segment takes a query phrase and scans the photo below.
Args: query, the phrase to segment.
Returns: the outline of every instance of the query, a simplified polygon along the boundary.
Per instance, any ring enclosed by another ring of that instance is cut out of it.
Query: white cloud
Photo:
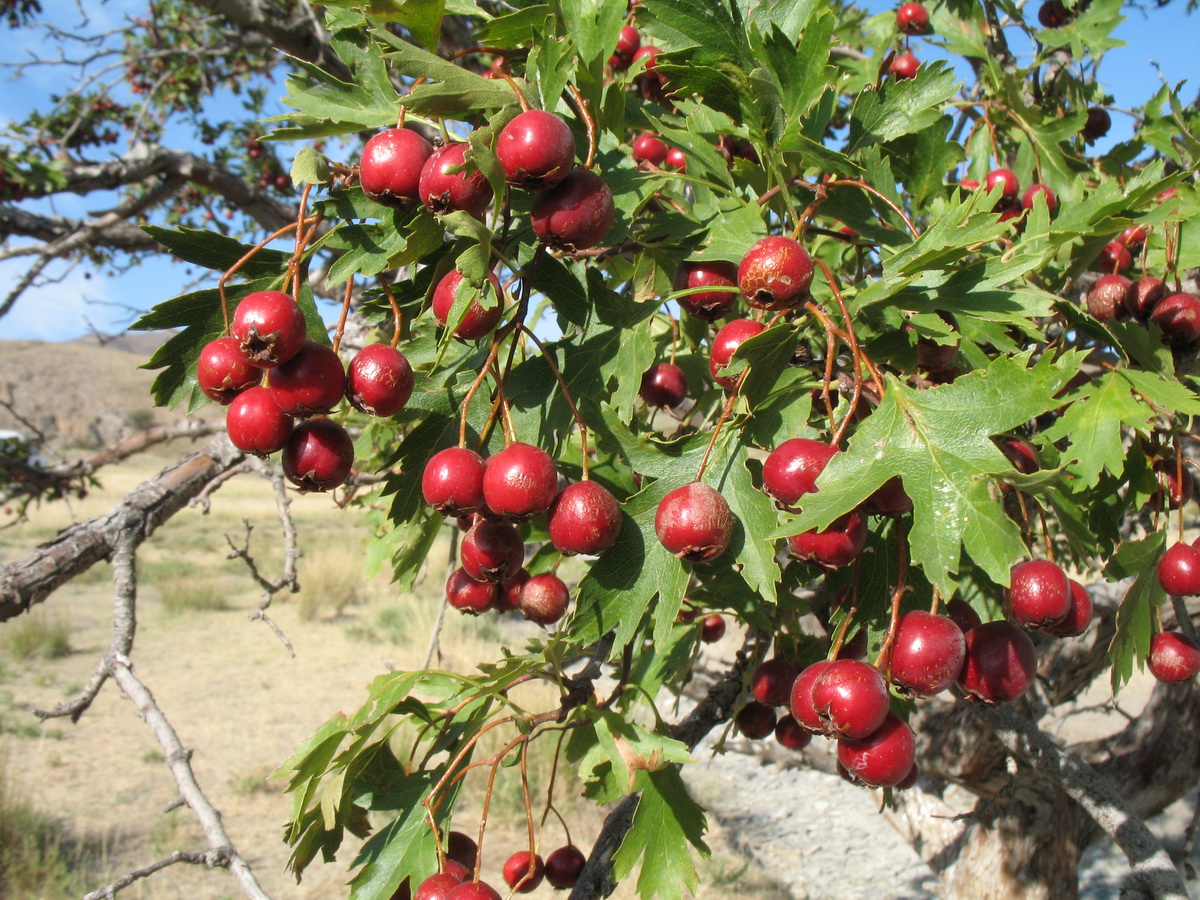
[[[114,299],[110,280],[100,276],[87,278],[84,268],[76,267],[64,275],[60,281],[36,285],[25,292],[7,315],[0,319],[0,339],[33,339],[51,341],[69,340],[90,333],[93,325],[100,330],[120,330],[122,326],[114,325],[117,320],[129,321],[130,313],[103,303]],[[0,267],[0,297],[7,297],[24,270],[11,261]]]

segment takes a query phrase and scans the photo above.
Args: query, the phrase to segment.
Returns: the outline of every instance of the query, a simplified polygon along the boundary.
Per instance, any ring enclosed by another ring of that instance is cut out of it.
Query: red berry
[[[263,370],[248,363],[240,353],[238,341],[232,337],[220,337],[207,344],[201,351],[197,365],[197,382],[205,396],[227,407],[241,391],[260,383]]]
[[[655,165],[662,165],[666,159],[669,148],[657,135],[646,134],[634,139],[632,146],[632,154],[635,161],[640,162],[649,162]]]
[[[300,423],[294,428],[283,450],[281,461],[284,474],[292,483],[303,491],[326,491],[340,486],[350,474],[354,459],[353,441],[341,425],[327,418],[313,418]]]
[[[609,547],[616,541],[621,529],[621,510],[616,498],[603,486],[593,481],[585,481],[567,486],[559,494],[550,508],[548,518],[549,539],[559,551],[568,554],[596,555]]]
[[[980,616],[968,603],[960,598],[956,597],[947,602],[947,616],[959,626],[964,635],[971,629],[981,624]]]
[[[569,592],[564,582],[555,575],[546,573],[530,577],[520,590],[518,608],[526,619],[541,625],[550,625],[560,620],[565,613],[569,603]]]
[[[533,228],[537,237],[553,248],[571,251],[588,249],[599,245],[612,227],[615,217],[615,208],[611,191],[601,177],[587,168],[576,168],[566,175],[560,184],[535,196],[531,210]]]
[[[1040,460],[1035,449],[1028,442],[1015,438],[1006,438],[1000,441],[1000,449],[1018,471],[1026,475],[1035,473],[1041,469]]]
[[[1152,638],[1148,663],[1149,670],[1158,681],[1170,684],[1177,684],[1193,678],[1200,670],[1200,647],[1184,634],[1177,632],[1160,632]]]
[[[984,187],[987,192],[991,192],[997,186],[1001,186],[1001,197],[1010,200],[1015,199],[1020,192],[1018,177],[1010,170],[1002,168],[990,171],[984,180]]]
[[[492,333],[503,314],[503,290],[494,273],[489,273],[491,293],[467,285],[472,294],[465,313],[454,331],[455,336],[463,340],[476,340]],[[439,326],[446,327],[458,292],[463,282],[463,274],[455,268],[442,277],[434,291],[431,307]]]
[[[700,638],[702,642],[711,644],[721,640],[726,631],[726,624],[724,618],[720,615],[714,614],[705,617],[702,621],[701,626]]]
[[[959,685],[967,694],[993,705],[1012,701],[1022,694],[1032,682],[1037,666],[1036,650],[1030,638],[1022,629],[1006,621],[994,621],[977,626],[965,632],[966,660],[958,680]]]
[[[1099,270],[1106,273],[1123,272],[1130,268],[1132,264],[1132,257],[1128,248],[1123,244],[1117,241],[1112,241],[1104,246],[1097,257],[1096,265]]]
[[[1070,20],[1070,14],[1060,0],[1046,0],[1039,9],[1038,14],[1039,23],[1045,28],[1057,28],[1062,26]]]
[[[856,560],[865,545],[867,530],[863,516],[857,512],[852,512],[834,521],[823,531],[813,530],[789,537],[787,541],[791,554],[803,562],[817,564],[830,569],[842,568]]]
[[[1126,276],[1114,273],[1101,276],[1090,289],[1086,297],[1087,309],[1092,316],[1101,321],[1110,321],[1125,317],[1127,313],[1126,300],[1132,283]]]
[[[929,23],[929,13],[921,3],[911,2],[902,5],[897,11],[896,17],[899,30],[907,35],[920,35],[926,33]]]
[[[948,617],[917,610],[908,612],[901,617],[890,655],[890,668],[893,681],[912,693],[924,696],[930,696],[948,688],[957,679],[965,659],[966,647],[964,636],[958,625]]]
[[[473,872],[478,858],[478,846],[476,841],[466,833],[452,829],[447,836],[446,847],[446,857],[464,866],[469,872]]]
[[[1103,107],[1090,107],[1087,111],[1087,118],[1085,124],[1080,133],[1089,144],[1104,136],[1109,132],[1112,123],[1110,114]]]
[[[687,396],[687,384],[683,369],[672,363],[660,362],[653,365],[643,374],[638,394],[648,406],[660,407],[669,409],[679,405]]]
[[[822,734],[826,733],[827,726],[822,720],[813,703],[813,686],[815,682],[833,662],[826,660],[822,660],[808,666],[802,671],[793,684],[790,697],[790,708],[792,716],[800,726],[811,732]]]
[[[1124,301],[1127,310],[1136,320],[1144,322],[1149,319],[1155,306],[1166,294],[1166,287],[1163,281],[1152,276],[1144,276],[1131,284]]]
[[[554,887],[560,889],[566,889],[574,886],[586,862],[586,857],[576,846],[569,844],[552,851],[545,861],[545,878]]]
[[[453,888],[447,895],[446,900],[501,900],[499,893],[490,886],[482,882],[463,882]]]
[[[1058,637],[1071,637],[1080,635],[1085,631],[1093,616],[1093,603],[1087,590],[1077,581],[1071,578],[1071,609],[1063,620],[1045,629],[1049,634]]]
[[[864,738],[873,733],[882,723],[888,712],[890,696],[882,674],[879,669],[864,662],[847,659],[840,659],[831,663],[815,680],[812,687],[812,702],[827,731],[845,737]]]
[[[841,738],[838,742],[838,760],[853,779],[872,787],[886,787],[900,784],[911,771],[915,761],[915,739],[908,724],[889,712],[878,729],[864,739]]]
[[[536,109],[531,109],[516,115],[501,131],[496,143],[496,154],[505,172],[507,183],[530,190],[543,189],[558,184],[574,166],[575,142],[570,129],[562,119],[552,113]]]
[[[521,590],[531,577],[530,573],[522,567],[517,573],[501,582],[497,599],[495,603],[495,609],[500,612],[509,612],[518,610]]]
[[[293,429],[293,418],[281,410],[267,388],[260,386],[254,386],[237,395],[229,406],[226,416],[226,426],[231,442],[242,451],[263,456],[283,449]]]
[[[678,297],[679,306],[694,317],[712,321],[720,318],[730,311],[737,299],[737,266],[726,260],[682,262],[676,266],[671,289],[676,292],[691,290],[695,292]]]
[[[681,172],[686,172],[687,168],[687,156],[683,151],[677,148],[671,148],[667,153],[665,160],[666,166]]]
[[[734,517],[727,502],[715,489],[699,482],[692,482],[668,492],[659,503],[655,518],[655,529],[659,540],[669,552],[689,562],[709,562],[725,551],[733,535]]]
[[[634,27],[626,25],[620,31],[616,47],[614,52],[626,60],[631,60],[641,46],[640,34]]]
[[[500,588],[496,583],[478,581],[473,578],[463,569],[459,568],[452,573],[446,584],[446,597],[450,606],[464,613],[475,615],[493,608],[497,604]]]
[[[1129,226],[1119,235],[1116,240],[1121,243],[1132,249],[1140,248],[1145,242],[1148,236],[1149,230],[1147,226],[1141,224]]]
[[[527,851],[519,851],[511,855],[503,867],[503,876],[506,883],[520,893],[529,893],[536,889],[544,878],[544,863],[540,856],[535,854],[531,858],[531,854]]]
[[[419,181],[419,195],[423,203],[433,212],[439,215],[461,210],[475,217],[483,216],[493,198],[493,191],[483,174],[472,165],[466,165],[465,155],[470,146],[463,142],[450,142],[433,151],[423,166]]]
[[[766,493],[784,507],[795,507],[802,495],[817,492],[815,482],[831,458],[838,452],[836,448],[824,442],[805,438],[794,438],[783,442],[769,454],[763,465],[763,486]]]
[[[747,319],[735,319],[722,327],[713,340],[709,361],[709,370],[715,382],[728,390],[733,390],[740,376],[719,376],[718,373],[729,363],[738,347],[746,340],[763,332],[766,327],[760,323]]]
[[[746,737],[752,739],[761,739],[773,733],[776,725],[776,714],[770,706],[756,701],[751,701],[740,709],[735,718],[735,723],[740,732]]]
[[[968,178],[963,178],[958,183],[960,188],[964,190],[974,191],[980,189],[982,185],[976,180]]]
[[[1190,293],[1174,293],[1165,297],[1154,306],[1150,319],[1162,329],[1164,337],[1170,344],[1180,346],[1190,345],[1200,339],[1200,299]]]
[[[1163,589],[1170,595],[1182,597],[1200,595],[1200,549],[1181,541],[1168,549],[1158,563],[1157,570],[1158,579]]]
[[[482,488],[486,506],[496,516],[518,520],[530,518],[548,509],[558,494],[558,474],[553,460],[544,450],[529,444],[515,442],[487,459]]]
[[[1044,197],[1049,212],[1052,216],[1058,209],[1058,199],[1054,191],[1046,185],[1039,183],[1032,183],[1023,193],[1021,199],[1022,207],[1027,210],[1032,210],[1035,198],[1040,194]]]
[[[787,237],[775,236],[761,239],[749,248],[738,266],[738,285],[747,301],[752,307],[769,310],[783,310],[799,306],[806,298],[814,275],[814,265],[808,253],[799,242]]]
[[[792,715],[783,715],[777,722],[774,733],[777,741],[786,748],[797,751],[803,750],[811,741],[813,735],[799,724]]]
[[[1014,619],[1019,626],[1038,628],[1053,625],[1066,617],[1071,607],[1071,593],[1069,579],[1059,566],[1049,560],[1032,560],[1015,565],[1010,574],[1010,586],[1005,593]]]
[[[402,410],[411,396],[414,385],[412,369],[404,355],[387,344],[377,343],[366,346],[355,355],[347,369],[345,394],[350,403],[358,410],[379,417],[389,417]]]
[[[403,128],[392,128],[378,133],[368,140],[364,148],[360,165],[359,183],[366,195],[377,202],[390,206],[401,207],[418,198],[419,181],[423,166],[433,152],[433,146],[417,132]]]
[[[481,510],[484,506],[483,479],[486,466],[484,460],[475,452],[465,448],[451,447],[436,453],[426,464],[422,477],[422,492],[426,502],[439,512],[448,516],[459,516]]]
[[[890,72],[896,79],[905,80],[915,78],[919,70],[920,62],[916,56],[910,53],[906,52],[894,57],[890,67]]]
[[[873,512],[880,515],[897,517],[913,512],[913,505],[912,500],[905,490],[900,476],[895,476],[886,482],[871,495],[866,502]]]
[[[448,872],[439,872],[425,879],[417,888],[413,900],[445,900],[451,889],[463,882],[463,878],[454,873]]]
[[[511,523],[480,519],[471,528],[463,538],[459,553],[461,566],[471,577],[483,582],[498,582],[516,575],[522,567],[524,559],[524,542],[516,528]]]
[[[301,310],[289,295],[276,291],[259,291],[250,294],[237,305],[231,324],[231,335],[238,343],[241,354],[249,364],[262,368],[274,367],[291,358],[305,343],[307,326]]]
[[[791,688],[799,674],[795,666],[783,659],[775,658],[765,661],[757,667],[751,677],[750,689],[752,694],[759,702],[773,706],[786,706],[790,700]]]
[[[309,339],[289,360],[272,369],[269,381],[269,389],[276,401],[286,413],[303,418],[328,413],[339,403],[344,394],[345,374],[341,360],[331,348]]]

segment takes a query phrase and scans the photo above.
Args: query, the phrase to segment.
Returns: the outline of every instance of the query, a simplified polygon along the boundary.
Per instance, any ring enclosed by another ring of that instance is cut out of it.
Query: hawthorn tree
[[[405,897],[437,873],[454,900],[491,897],[464,847],[482,841],[495,781],[518,780],[529,818],[529,854],[505,867],[518,891],[540,878],[533,856],[578,899],[603,896],[635,871],[638,893],[674,897],[695,886],[705,818],[680,775],[700,739],[724,724],[798,748],[831,731],[845,776],[878,790],[893,822],[957,897],[1075,897],[1081,851],[1106,833],[1130,858],[1129,896],[1186,897],[1182,877],[1142,822],[1196,784],[1200,658],[1186,597],[1200,593],[1200,552],[1183,541],[1199,327],[1195,110],[1167,86],[1136,111],[1136,136],[1099,156],[1091,148],[1111,119],[1095,67],[1118,45],[1121,0],[1032,4],[941,0],[869,16],[851,5],[759,0],[497,3],[474,0],[308,5],[161,2],[109,47],[127,94],[96,75],[18,128],[5,153],[0,225],[31,266],[0,312],[58,261],[165,252],[213,272],[209,285],[158,304],[133,327],[176,330],[150,361],[159,405],[230,402],[229,436],[137,491],[105,518],[82,524],[4,570],[0,619],[12,619],[99,558],[113,561],[119,613],[113,645],[82,694],[46,715],[80,716],[109,677],[132,697],[168,750],[179,742],[132,671],[136,546],[187,499],[211,492],[248,453],[282,453],[282,472],[300,489],[353,489],[385,508],[372,536],[402,588],[415,582],[434,543],[451,534],[463,568],[447,584],[447,603],[472,614],[513,611],[547,627],[544,636],[468,671],[381,673],[357,713],[334,715],[281,766],[292,796],[292,869],[338,853],[346,831],[369,836],[351,864],[353,898]],[[1106,672],[1115,692],[1146,662],[1162,681],[1143,712],[1113,737],[1067,747],[1046,734]],[[548,820],[558,768],[581,772],[589,799],[611,807],[593,848],[557,848]],[[229,866],[250,898],[263,893],[178,752],[170,765],[211,846],[203,861]],[[744,638],[736,663],[683,715],[669,712],[714,633],[728,626]],[[113,210],[80,222],[47,212],[42,197],[118,189]],[[206,120],[206,97],[249,78],[246,122]],[[454,812],[466,780],[485,785],[482,822]],[[183,116],[209,151],[170,149],[163,141]],[[519,687],[537,680],[560,696],[550,708],[526,708]],[[254,119],[283,67],[285,116]],[[314,296],[337,297],[346,310],[330,337]],[[554,748],[551,772],[528,771],[529,747],[539,740]],[[9,3],[12,27],[39,27],[37,3]],[[33,498],[81,472],[9,485]],[[563,582],[558,567],[574,554],[582,577]]]

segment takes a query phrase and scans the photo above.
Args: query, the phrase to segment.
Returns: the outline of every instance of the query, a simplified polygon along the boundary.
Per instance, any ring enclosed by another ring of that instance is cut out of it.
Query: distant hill
[[[0,397],[50,438],[57,448],[94,447],[111,443],[124,434],[156,424],[166,424],[184,417],[181,410],[154,409],[149,391],[156,373],[138,368],[170,334],[129,334],[105,341],[92,337],[61,343],[0,340]],[[13,429],[27,433],[31,430],[7,410],[0,408],[0,429]],[[204,409],[202,416],[221,416],[221,409]]]

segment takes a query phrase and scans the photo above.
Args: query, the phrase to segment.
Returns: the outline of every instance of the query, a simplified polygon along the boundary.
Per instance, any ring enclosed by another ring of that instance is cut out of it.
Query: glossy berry
[[[1200,647],[1184,634],[1177,632],[1161,632],[1152,637],[1148,661],[1148,667],[1151,673],[1158,681],[1170,684],[1177,684],[1193,678],[1200,670]]]
[[[1033,474],[1041,469],[1040,460],[1036,451],[1029,443],[1017,438],[1003,438],[999,444],[999,448],[1012,464],[1016,470],[1024,474]]]
[[[1001,188],[1001,197],[1010,200],[1017,198],[1019,191],[1019,182],[1016,175],[1011,170],[1000,168],[987,173],[983,187],[988,193],[998,186]]]
[[[913,512],[912,500],[905,490],[900,476],[894,476],[877,489],[867,500],[866,504],[871,511],[879,515],[897,517]]]
[[[237,305],[230,327],[231,336],[237,341],[241,353],[246,362],[260,368],[272,368],[289,359],[302,347],[306,339],[306,324],[302,311],[289,295],[277,291],[259,291],[250,294]]]
[[[483,216],[493,198],[493,191],[483,174],[475,167],[466,163],[465,155],[470,146],[464,142],[450,142],[433,151],[423,166],[419,181],[419,196],[426,207],[436,214],[445,214],[462,210],[475,217]]]
[[[1021,194],[1021,205],[1026,210],[1032,210],[1037,196],[1042,196],[1046,203],[1048,211],[1052,216],[1058,209],[1058,198],[1054,191],[1045,184],[1033,183]]]
[[[473,578],[462,568],[458,568],[450,576],[446,585],[446,594],[448,605],[466,614],[477,615],[496,606],[500,589],[496,583],[478,581]]]
[[[1156,511],[1163,505],[1161,501],[1165,499],[1167,509],[1176,510],[1191,500],[1195,489],[1195,483],[1187,467],[1181,470],[1182,480],[1178,477],[1174,464],[1171,460],[1164,464],[1159,464],[1154,467],[1155,474],[1164,496],[1156,495],[1151,499],[1151,505]]]
[[[763,324],[747,319],[735,319],[723,326],[713,340],[709,361],[709,371],[715,382],[728,390],[733,390],[741,375],[721,376],[717,374],[729,363],[738,347],[746,340],[763,332],[766,328]]]
[[[848,659],[840,659],[835,661],[818,676],[812,685],[812,703],[827,731],[844,737],[863,738],[874,732],[882,723],[888,711],[890,696],[882,674],[879,669],[867,663]]]
[[[329,413],[344,396],[345,374],[341,360],[331,347],[309,340],[289,360],[272,369],[269,380],[269,390],[284,412],[302,418]]]
[[[484,460],[475,452],[465,448],[451,447],[434,454],[426,464],[422,477],[422,491],[425,501],[437,511],[448,516],[459,516],[481,510],[484,506],[483,479],[486,466]]]
[[[548,528],[550,540],[559,551],[565,554],[596,555],[607,549],[616,541],[621,529],[621,510],[616,498],[604,486],[592,481],[582,481],[568,486],[561,491],[551,506],[548,515]]]
[[[626,66],[640,48],[641,44],[640,34],[633,26],[625,25],[620,31],[614,53],[626,61]]]
[[[1200,340],[1200,299],[1190,293],[1174,293],[1163,298],[1154,307],[1149,319],[1162,329],[1164,337],[1168,343],[1177,346],[1186,346]]]
[[[558,889],[568,889],[575,885],[586,862],[586,857],[576,846],[568,844],[551,852],[545,861],[545,878],[554,887]]]
[[[960,598],[956,597],[947,602],[947,615],[957,624],[964,635],[971,629],[981,624],[980,616],[968,603]]]
[[[966,659],[958,680],[959,685],[966,694],[993,705],[1010,702],[1022,694],[1032,682],[1036,671],[1037,660],[1034,645],[1024,630],[1009,622],[1001,620],[982,624],[965,632]]]
[[[740,709],[735,718],[735,723],[738,729],[745,737],[756,740],[767,737],[773,733],[776,725],[776,715],[772,707],[757,701],[751,701]]]
[[[1113,273],[1101,276],[1090,289],[1086,297],[1087,309],[1092,316],[1101,321],[1112,321],[1126,316],[1126,299],[1133,282],[1123,275]]]
[[[668,150],[665,159],[665,163],[666,167],[682,172],[686,173],[687,169],[687,156],[683,151],[677,148],[672,148]]]
[[[256,385],[235,396],[226,413],[226,425],[230,441],[243,452],[264,456],[283,449],[293,429],[293,418],[281,410],[267,388]]]
[[[520,591],[532,576],[523,566],[516,574],[500,582],[500,589],[494,607],[498,612],[509,612],[519,610]]]
[[[415,131],[404,128],[392,128],[378,133],[368,140],[364,148],[360,164],[359,183],[366,195],[377,202],[394,207],[403,207],[418,198],[419,181],[423,166],[433,152],[433,147],[424,137]]]
[[[1045,629],[1050,634],[1057,637],[1071,637],[1080,635],[1085,631],[1090,623],[1093,613],[1093,605],[1089,592],[1077,581],[1071,578],[1070,582],[1071,592],[1071,608],[1063,620]]]
[[[1058,565],[1048,560],[1031,560],[1016,565],[1010,572],[1010,586],[1005,593],[1013,618],[1019,626],[1038,628],[1053,625],[1065,618],[1071,607],[1071,591],[1068,577]]]
[[[634,139],[632,146],[632,154],[635,161],[640,162],[648,162],[660,167],[665,161],[670,148],[656,135],[646,134]]]
[[[771,236],[760,240],[749,248],[738,266],[738,285],[748,304],[756,308],[770,310],[791,309],[801,304],[807,298],[814,272],[814,265],[808,253],[799,242],[785,236]]]
[[[537,237],[553,248],[571,251],[588,249],[599,245],[612,227],[615,217],[615,208],[611,191],[601,177],[587,168],[575,168],[558,185],[535,196],[531,206],[532,226]]]
[[[1070,19],[1070,14],[1061,0],[1046,0],[1039,9],[1038,14],[1039,23],[1045,28],[1058,28],[1066,24]]]
[[[644,68],[634,79],[645,99],[662,104],[666,102],[666,79],[656,71],[657,59],[661,52],[658,47],[651,45],[643,45],[634,54],[631,63],[644,62]]]
[[[503,292],[500,284],[494,273],[489,273],[490,291],[468,287],[472,294],[465,312],[454,331],[455,336],[463,340],[476,340],[492,333],[503,314]],[[441,278],[434,291],[431,307],[436,320],[441,327],[447,327],[459,289],[463,282],[463,273],[453,268]]]
[[[678,264],[673,275],[672,288],[673,292],[694,291],[678,298],[679,306],[694,317],[712,321],[720,318],[730,311],[736,302],[738,266],[723,260],[707,261],[685,261]]]
[[[784,507],[795,507],[802,495],[818,491],[814,483],[831,458],[838,452],[836,448],[825,442],[804,438],[793,438],[784,442],[771,451],[763,465],[763,486],[766,493]]]
[[[687,397],[688,389],[686,378],[682,369],[673,363],[661,362],[655,364],[643,374],[638,394],[648,406],[671,409],[679,405]]]
[[[570,129],[562,119],[552,113],[536,109],[531,109],[516,115],[501,131],[496,143],[496,155],[504,169],[507,182],[512,185],[529,190],[543,189],[558,184],[574,166],[575,142]]]
[[[791,688],[799,674],[795,666],[783,659],[775,658],[763,662],[756,668],[751,677],[750,688],[752,694],[759,702],[772,706],[786,706],[790,700]]]
[[[951,618],[914,609],[901,617],[890,655],[891,676],[893,681],[911,693],[923,696],[930,696],[945,690],[957,679],[965,659],[966,645],[962,631]]]
[[[524,850],[513,853],[505,863],[503,869],[503,875],[505,882],[519,893],[529,893],[536,889],[542,882],[544,875],[544,864],[540,855],[534,854],[531,859],[530,851]]]
[[[878,729],[862,739],[841,738],[838,742],[838,761],[846,770],[852,779],[872,787],[886,787],[900,784],[911,771],[915,761],[915,740],[910,727],[894,714],[888,713]]]
[[[907,80],[915,78],[919,70],[920,62],[916,56],[908,52],[895,55],[890,66],[890,72],[893,77],[899,80]]]
[[[1110,114],[1103,107],[1090,107],[1087,111],[1087,118],[1081,133],[1087,143],[1091,143],[1108,134],[1112,124]]]
[[[726,624],[724,618],[718,614],[712,614],[704,618],[701,623],[700,638],[702,642],[711,644],[719,641],[725,635],[726,629]]]
[[[958,183],[959,187],[963,190],[975,191],[981,188],[983,186],[977,180],[969,178],[963,178]]]
[[[248,363],[240,353],[238,341],[231,337],[220,337],[208,343],[201,351],[197,364],[197,382],[205,396],[227,407],[238,394],[250,387],[259,384],[262,378],[263,370]]]
[[[776,724],[774,732],[777,742],[789,749],[797,751],[803,750],[812,741],[812,733],[798,724],[794,717],[789,714],[780,717]]]
[[[922,4],[914,2],[904,3],[898,10],[896,16],[897,26],[901,32],[910,35],[921,35],[927,32],[929,24],[929,13]]]
[[[459,553],[461,566],[471,577],[483,582],[499,582],[516,575],[522,567],[524,559],[524,542],[519,532],[511,523],[484,519],[479,519],[462,539]]]
[[[1160,584],[1167,593],[1173,596],[1183,597],[1200,595],[1200,549],[1180,541],[1167,549],[1157,566],[1157,573]]]
[[[1104,246],[1097,257],[1096,265],[1099,270],[1106,273],[1123,272],[1129,269],[1132,264],[1132,257],[1130,251],[1124,244],[1114,240]]]
[[[831,569],[842,569],[858,558],[865,544],[867,533],[865,521],[860,512],[852,512],[836,520],[823,530],[812,530],[787,538],[788,546],[792,555],[803,562],[815,564]]]
[[[478,859],[478,845],[474,838],[462,831],[452,830],[447,836],[445,848],[447,858],[462,865],[469,871],[473,872]]]
[[[463,878],[452,872],[439,872],[425,879],[418,887],[414,895],[414,900],[445,900],[451,889],[463,882]]]
[[[1166,286],[1162,280],[1151,276],[1143,276],[1131,284],[1124,301],[1127,310],[1132,317],[1142,322],[1148,321],[1155,307],[1166,295]]]
[[[1119,235],[1116,240],[1131,249],[1131,251],[1139,249],[1143,246],[1149,234],[1149,230],[1147,226],[1138,224],[1130,226]]]
[[[541,625],[550,625],[560,620],[565,613],[569,603],[569,592],[564,582],[555,575],[547,573],[531,576],[521,589],[518,600],[518,609],[526,619]]]
[[[729,506],[721,494],[711,487],[699,482],[692,482],[668,492],[659,503],[655,518],[655,528],[658,539],[667,550],[676,556],[690,562],[710,562],[725,551],[733,535],[734,518]]]
[[[824,734],[827,728],[813,704],[813,686],[815,682],[833,662],[826,660],[820,660],[803,669],[792,685],[789,705],[792,716],[799,725],[810,732]]]
[[[378,417],[390,417],[403,409],[411,396],[414,385],[413,372],[405,356],[393,347],[382,343],[367,345],[355,355],[347,368],[345,388],[345,394],[350,403],[360,411]]]
[[[529,444],[515,442],[487,459],[483,480],[483,494],[487,508],[496,516],[513,519],[527,519],[548,509],[558,493],[558,474],[553,460],[544,450]]]
[[[327,418],[313,418],[300,423],[294,428],[283,450],[281,462],[285,477],[302,491],[326,491],[340,486],[350,474],[354,459],[353,442],[342,425]]]
[[[464,881],[452,889],[447,895],[446,900],[501,900],[500,894],[488,884],[481,882]]]

